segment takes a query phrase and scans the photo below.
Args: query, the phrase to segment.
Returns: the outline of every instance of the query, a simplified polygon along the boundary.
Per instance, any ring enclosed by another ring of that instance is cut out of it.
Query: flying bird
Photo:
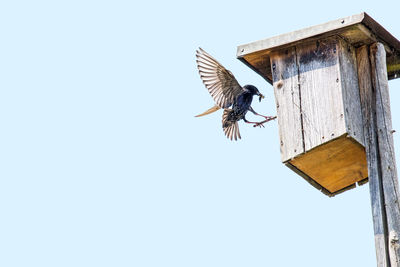
[[[241,86],[230,71],[226,69],[215,59],[201,48],[196,51],[196,57],[197,67],[199,71],[200,77],[204,84],[215,101],[215,105],[206,111],[196,116],[198,117],[210,114],[220,109],[224,109],[222,119],[222,125],[225,135],[231,140],[241,139],[238,123],[242,118],[247,123],[251,124],[255,127],[264,127],[263,124],[276,118],[276,116],[266,116],[258,114],[251,106],[252,100],[254,95],[259,96],[259,101],[264,98],[264,97],[255,86],[249,85]],[[244,115],[249,111],[258,116],[265,118],[265,120],[260,122],[251,122],[246,119]]]

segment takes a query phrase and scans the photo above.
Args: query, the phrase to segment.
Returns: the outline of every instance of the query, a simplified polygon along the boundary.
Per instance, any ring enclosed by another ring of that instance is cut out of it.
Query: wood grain
[[[339,57],[340,77],[344,111],[345,124],[347,134],[364,146],[363,119],[361,111],[360,95],[358,81],[356,54],[354,47],[340,37],[337,37],[338,43],[337,45]]]
[[[259,74],[270,83],[272,83],[272,76],[269,64],[270,52],[293,46],[301,43],[320,40],[333,36],[340,36],[347,41],[353,46],[357,48],[363,45],[369,45],[379,40],[385,45],[387,52],[387,66],[389,79],[400,78],[400,42],[378,23],[363,11],[363,13],[354,15],[295,31],[243,45],[238,46],[237,51],[237,58],[243,62],[252,69]]]
[[[271,65],[273,69],[273,84],[278,117],[281,157],[282,162],[284,162],[296,156],[296,155],[304,153],[302,130],[300,99],[298,79],[298,69],[296,59],[296,52],[294,47],[283,51],[278,51],[271,54]]]
[[[324,144],[290,161],[290,163],[300,170],[305,173],[320,185],[329,191],[333,195],[342,189],[353,185],[357,182],[365,179],[368,175],[366,158],[364,148],[353,139],[344,135],[343,136]]]
[[[370,47],[370,52],[372,83],[375,95],[376,126],[376,130],[377,135],[380,166],[380,176],[383,192],[385,212],[386,217],[389,252],[390,266],[400,266],[400,248],[399,244],[400,228],[400,208],[399,203],[400,199],[396,164],[395,159],[393,138],[391,133],[392,127],[390,104],[386,65],[386,53],[384,47],[381,43],[376,43]]]
[[[367,168],[365,152],[363,148],[364,140],[357,74],[355,50],[343,40],[338,37],[332,37],[316,42],[310,42],[286,49],[275,51],[270,54],[273,83],[277,109],[280,139],[281,159],[290,168],[298,173],[309,182],[324,193],[331,196],[354,187],[356,182],[364,181],[367,177]]]
[[[369,46],[363,46],[357,49],[357,60],[360,94],[361,104],[363,116],[364,133],[367,158],[370,193],[372,213],[374,229],[377,264],[379,266],[391,266],[389,258],[388,225],[387,212],[385,208],[385,195],[383,184],[381,167],[382,169],[381,153],[379,147],[379,143],[377,131],[377,114],[379,107],[377,104],[377,98],[379,87],[373,82],[376,71],[376,66],[371,61],[375,62],[375,57],[370,57],[370,50]]]
[[[297,62],[299,69],[299,74],[302,114],[304,135],[305,151],[307,151],[346,133],[344,115],[343,98],[341,89],[339,62],[337,50],[337,42],[335,38],[329,38],[320,41],[302,44],[296,47],[297,53]]]

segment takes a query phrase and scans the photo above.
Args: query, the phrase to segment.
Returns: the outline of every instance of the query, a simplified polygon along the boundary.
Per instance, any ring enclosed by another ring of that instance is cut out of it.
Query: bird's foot
[[[261,127],[265,128],[265,126],[263,124],[267,121],[263,121],[261,122],[256,123],[252,126],[255,127],[260,127],[261,129]]]
[[[267,119],[265,120],[254,124],[253,127],[266,127],[263,124],[272,120],[274,120],[278,117],[274,116],[262,116]]]

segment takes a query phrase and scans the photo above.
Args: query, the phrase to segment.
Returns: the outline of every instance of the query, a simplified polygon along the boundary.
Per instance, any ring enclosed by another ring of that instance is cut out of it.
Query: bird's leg
[[[252,107],[249,107],[249,111],[250,111],[254,114],[265,118],[265,120],[257,123],[254,123],[256,124],[252,126],[255,127],[260,127],[261,129],[261,125],[263,128],[264,126],[263,124],[269,121],[276,119],[276,116],[266,116],[259,114],[256,112],[255,111]]]
[[[276,116],[266,116],[259,114],[250,106],[249,108],[249,112],[250,111],[254,114],[265,118],[267,120],[263,122],[267,122],[276,118]]]
[[[265,116],[266,120],[256,123],[253,127],[258,127],[256,126],[262,127],[260,126],[264,127],[264,126],[263,124],[272,120],[276,119],[276,116]]]
[[[257,126],[261,128],[262,127],[266,127],[262,124],[265,123],[265,121],[261,123],[259,122],[253,122],[247,121],[244,117],[243,119],[246,123],[253,124],[254,124],[253,127],[257,127]]]

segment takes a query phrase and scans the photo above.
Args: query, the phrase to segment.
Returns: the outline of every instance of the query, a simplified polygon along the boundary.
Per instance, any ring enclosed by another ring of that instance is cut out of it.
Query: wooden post
[[[386,53],[383,44],[379,43],[375,43],[369,46],[365,45],[357,49],[357,59],[360,94],[363,116],[365,143],[367,156],[372,212],[373,217],[377,262],[377,266],[400,267],[400,247],[399,243],[400,229],[400,221],[399,190],[393,143],[392,130],[386,61]]]

